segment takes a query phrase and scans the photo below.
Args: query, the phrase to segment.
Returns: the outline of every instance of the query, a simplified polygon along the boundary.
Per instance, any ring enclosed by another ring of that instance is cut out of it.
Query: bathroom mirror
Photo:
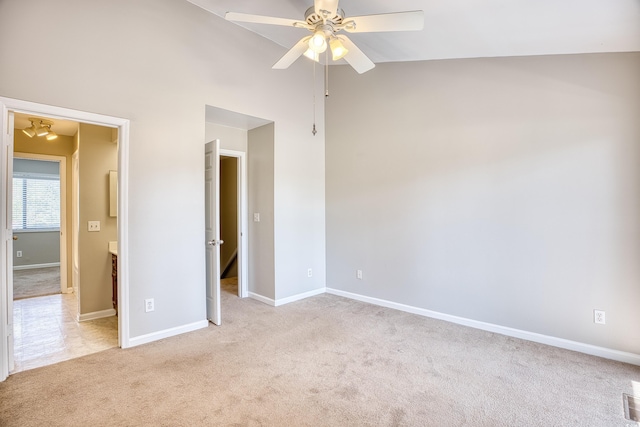
[[[109,217],[117,217],[117,171],[110,170],[109,173]]]

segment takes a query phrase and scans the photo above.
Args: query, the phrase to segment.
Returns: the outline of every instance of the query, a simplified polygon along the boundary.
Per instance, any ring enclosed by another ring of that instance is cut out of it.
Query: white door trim
[[[72,288],[76,298],[77,304],[77,309],[76,318],[78,318],[80,314],[80,290],[79,283],[78,246],[79,224],[79,183],[79,152],[76,148],[71,157],[72,178],[71,191],[72,210],[71,214],[72,224],[71,235],[72,239],[71,250],[72,264],[71,275],[71,280]]]
[[[118,259],[118,290],[119,312],[118,320],[119,342],[120,347],[125,348],[130,347],[129,312],[128,207],[129,149],[129,120],[120,118],[9,98],[0,97],[0,111],[2,115],[0,122],[0,134],[3,142],[2,147],[12,146],[13,142],[9,140],[11,134],[8,121],[9,111],[68,120],[114,128],[118,129]],[[9,329],[8,316],[13,314],[10,306],[7,301],[8,287],[6,275],[1,275],[0,280],[0,381],[5,380],[9,373],[9,352],[8,343]],[[7,184],[3,176],[0,187],[0,211],[5,215],[7,211]],[[4,148],[0,152],[0,164],[12,159],[13,153]],[[3,248],[0,261],[1,270],[6,271],[8,255]],[[10,230],[2,226],[2,245],[4,249],[6,239],[11,238]]]
[[[221,325],[220,246],[223,242],[220,238],[220,202],[219,198],[220,188],[220,161],[219,138],[204,145],[205,155],[205,235],[206,259],[206,299],[207,319],[216,325]]]
[[[237,189],[238,193],[237,198],[238,202],[237,213],[238,235],[237,239],[238,243],[238,296],[242,298],[248,297],[248,260],[247,256],[248,250],[248,224],[248,220],[247,205],[248,207],[247,181],[246,152],[220,148],[220,156],[232,157],[237,158],[238,163],[237,174]]]
[[[4,346],[0,360],[0,379],[6,378],[8,372],[14,368],[14,345],[13,322],[13,249],[12,210],[12,183],[13,169],[14,113],[7,111],[2,117],[0,123],[1,146],[0,155],[0,170],[4,168],[4,172],[0,174],[0,191],[4,191],[3,201],[5,205],[0,205],[0,228],[2,236],[0,247],[0,270],[5,272],[0,278],[0,346]],[[4,313],[1,309],[5,308]]]
[[[68,287],[67,276],[67,216],[66,208],[67,194],[66,157],[57,155],[49,155],[37,153],[14,152],[12,157],[17,158],[40,160],[54,161],[59,163],[60,186],[60,288],[62,293],[68,293],[73,290]]]

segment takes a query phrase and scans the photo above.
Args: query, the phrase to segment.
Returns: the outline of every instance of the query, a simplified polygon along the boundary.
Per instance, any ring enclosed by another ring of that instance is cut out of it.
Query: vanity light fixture
[[[47,135],[49,131],[47,127],[41,122],[40,127],[36,129],[36,135],[39,137],[45,136]]]
[[[55,140],[58,136],[51,128],[54,122],[50,120],[33,118],[29,118],[30,123],[31,121],[31,126],[22,130],[24,134],[31,138],[35,136],[41,137],[45,135],[47,140]]]
[[[49,125],[47,126],[48,130],[48,134],[46,135],[46,139],[49,141],[56,139],[58,136],[56,133],[51,130],[51,125]]]
[[[36,128],[34,123],[32,122],[31,121],[31,126],[22,130],[24,134],[31,138],[36,135]]]

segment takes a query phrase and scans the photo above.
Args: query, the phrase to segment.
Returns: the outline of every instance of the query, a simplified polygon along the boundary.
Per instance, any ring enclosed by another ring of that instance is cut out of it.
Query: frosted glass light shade
[[[344,46],[341,41],[337,38],[333,38],[330,42],[330,46],[332,54],[332,58],[335,62],[336,61],[343,58],[348,52],[348,51]]]
[[[310,47],[304,54],[306,57],[316,62],[319,62],[319,53],[315,52]]]
[[[309,41],[309,45],[310,49],[317,53],[321,53],[325,51],[327,47],[326,39],[324,33],[321,31],[317,31],[311,38]]]

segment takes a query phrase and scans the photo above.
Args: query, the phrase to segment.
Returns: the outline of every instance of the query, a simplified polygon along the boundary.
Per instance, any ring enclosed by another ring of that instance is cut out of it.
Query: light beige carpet
[[[14,300],[55,294],[60,292],[60,267],[47,267],[34,269],[18,270],[13,270],[13,286]]]
[[[624,426],[637,425],[623,418],[622,393],[633,393],[633,385],[640,388],[640,368],[358,302],[326,294],[275,308],[250,299],[238,299],[232,286],[223,286],[223,326],[216,326],[126,350],[114,349],[54,365],[15,374],[0,385],[0,425],[7,426],[434,426]]]

